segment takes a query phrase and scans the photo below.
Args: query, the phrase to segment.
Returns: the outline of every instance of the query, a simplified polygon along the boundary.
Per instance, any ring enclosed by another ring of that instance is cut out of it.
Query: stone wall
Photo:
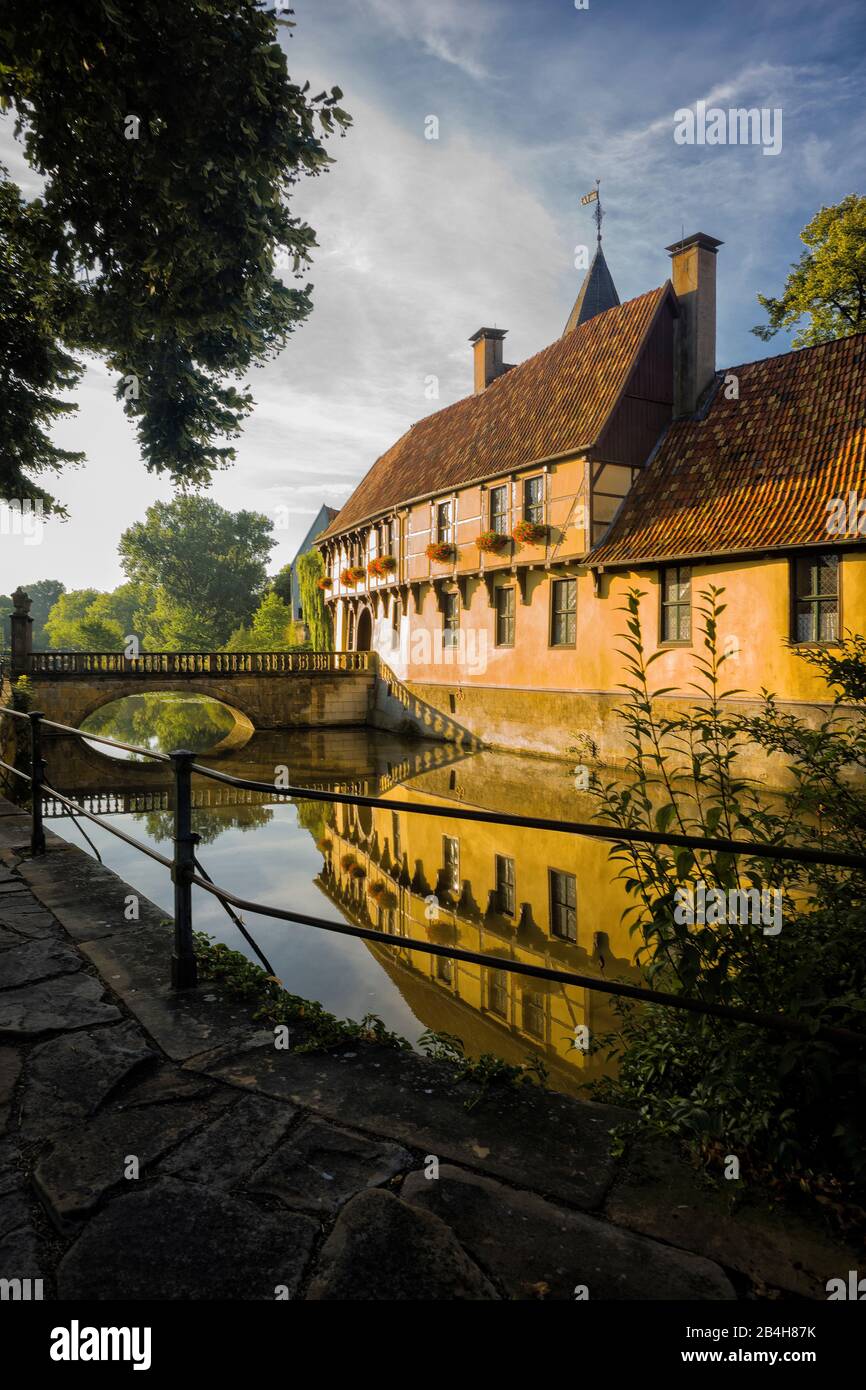
[[[453,686],[409,681],[405,688],[428,708],[441,713],[439,737],[454,738],[447,726],[459,728],[462,740],[472,736],[488,746],[518,753],[569,759],[589,766],[622,767],[630,752],[625,740],[625,726],[616,713],[625,696],[606,692],[541,691],[472,686]],[[791,781],[788,768],[781,759],[770,759],[758,748],[743,758],[739,767],[742,775],[758,777],[772,787],[784,787]],[[803,701],[780,702],[778,706],[816,726],[830,709]],[[671,697],[657,700],[659,717],[674,717],[697,701],[684,697]],[[727,701],[726,705],[738,713],[757,713],[761,702],[746,698]]]
[[[210,676],[126,678],[68,679],[32,678],[33,708],[41,710],[47,719],[77,727],[89,715],[105,705],[134,694],[180,691],[214,698],[246,715],[256,730],[327,725],[362,725],[367,722],[374,696],[375,675],[371,672],[317,672],[269,675],[253,674],[219,678]]]

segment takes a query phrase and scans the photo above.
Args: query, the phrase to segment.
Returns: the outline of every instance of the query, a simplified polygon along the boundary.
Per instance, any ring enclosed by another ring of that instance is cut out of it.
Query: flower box
[[[520,543],[542,543],[547,539],[548,531],[547,525],[521,520],[514,527],[512,533],[513,539]]]
[[[354,566],[343,569],[340,576],[341,582],[346,585],[355,586],[366,578],[366,572],[364,568],[359,566]]]
[[[324,591],[331,589],[333,582],[332,578],[325,576],[318,578],[316,582],[319,589]]]
[[[374,558],[367,564],[367,571],[371,577],[384,578],[397,569],[397,562],[396,557],[389,555],[380,557]]]
[[[383,881],[377,881],[368,888],[368,896],[381,908],[393,909],[397,903],[397,897],[393,890],[388,887]]]
[[[486,553],[497,553],[504,549],[510,542],[510,538],[505,534],[493,530],[489,530],[480,534],[476,539],[476,544],[479,550]]]
[[[356,857],[350,853],[346,853],[341,858],[341,867],[345,870],[351,869],[356,863]]]
[[[356,863],[349,870],[350,875],[353,879],[360,880],[364,879],[366,876],[366,869],[361,865]]]
[[[328,855],[333,847],[333,841],[326,837],[322,837],[316,841],[316,847],[324,854]]]
[[[445,563],[453,560],[456,552],[453,544],[446,542],[437,542],[429,544],[426,548],[425,554],[429,560]]]

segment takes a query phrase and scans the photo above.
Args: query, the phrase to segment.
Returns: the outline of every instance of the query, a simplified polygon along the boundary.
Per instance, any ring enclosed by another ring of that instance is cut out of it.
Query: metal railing
[[[58,652],[31,652],[26,659],[26,672],[29,676],[56,679],[89,677],[220,676],[363,672],[374,669],[374,653],[361,651],[325,652],[288,651],[284,652],[145,652],[133,658],[117,652]]]
[[[383,944],[401,950],[407,949],[575,987],[727,1020],[799,1037],[819,1037],[849,1046],[866,1045],[866,1033],[827,1025],[816,1025],[787,1018],[544,966],[536,966],[458,947],[321,918],[249,900],[215,884],[197,860],[195,848],[199,838],[192,829],[192,774],[245,790],[271,794],[276,797],[397,810],[407,813],[579,835],[608,841],[656,844],[845,868],[866,873],[866,856],[807,847],[718,837],[685,835],[600,824],[424,804],[304,787],[274,785],[232,776],[195,762],[195,754],[186,749],[163,754],[45,720],[41,712],[24,712],[0,706],[0,713],[30,722],[30,775],[0,759],[0,767],[31,784],[31,853],[44,855],[43,799],[50,798],[77,816],[84,817],[169,870],[174,887],[174,942],[171,960],[171,986],[181,991],[198,985],[192,921],[192,889],[194,885],[217,898],[271,974],[270,965],[233,909]],[[171,765],[174,784],[173,855],[170,859],[61,793],[46,781],[42,745],[42,727],[49,727]]]

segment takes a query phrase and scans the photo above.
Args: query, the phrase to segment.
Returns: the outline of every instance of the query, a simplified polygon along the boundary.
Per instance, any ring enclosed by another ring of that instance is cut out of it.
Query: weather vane
[[[588,205],[592,203],[596,204],[594,214],[597,230],[597,243],[600,250],[602,237],[601,228],[602,220],[604,215],[601,204],[599,191],[600,183],[600,179],[596,179],[596,188],[582,197],[580,201],[582,206]]]

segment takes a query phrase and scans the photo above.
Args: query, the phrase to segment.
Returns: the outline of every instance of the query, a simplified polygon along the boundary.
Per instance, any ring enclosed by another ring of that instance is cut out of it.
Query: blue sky
[[[339,83],[355,127],[330,147],[337,162],[326,176],[301,185],[294,205],[316,228],[320,245],[312,272],[315,310],[278,360],[254,374],[251,383],[258,405],[239,443],[237,464],[216,478],[210,493],[221,505],[290,516],[289,527],[278,531],[274,565],[288,561],[322,501],[339,506],[375,458],[415,419],[468,393],[471,382],[469,335],[483,323],[507,328],[505,359],[517,363],[559,336],[583,274],[574,268],[574,246],[593,243],[594,227],[579,197],[602,178],[605,253],[622,300],[665,281],[670,263],[664,248],[681,234],[701,230],[720,238],[718,366],[732,365],[787,348],[781,335],[765,346],[748,331],[761,318],[756,292],[777,293],[800,250],[798,231],[819,207],[864,189],[866,8],[861,1],[731,0],[714,6],[647,0],[590,0],[586,10],[561,0],[295,0],[297,28],[285,41],[292,75],[317,89]],[[0,593],[41,577],[109,589],[122,580],[115,551],[119,534],[171,488],[146,474],[106,372],[95,362],[75,396],[80,413],[56,432],[61,444],[88,452],[87,465],[64,474],[55,489],[72,512],[68,524],[47,524],[38,547],[23,537],[0,537]],[[682,146],[673,142],[674,112],[702,100],[713,106],[782,108],[782,150],[770,158],[757,146]],[[29,192],[37,186],[0,121],[0,157]],[[439,139],[424,139],[429,116],[439,119]],[[424,394],[431,376],[438,378],[438,401]]]

